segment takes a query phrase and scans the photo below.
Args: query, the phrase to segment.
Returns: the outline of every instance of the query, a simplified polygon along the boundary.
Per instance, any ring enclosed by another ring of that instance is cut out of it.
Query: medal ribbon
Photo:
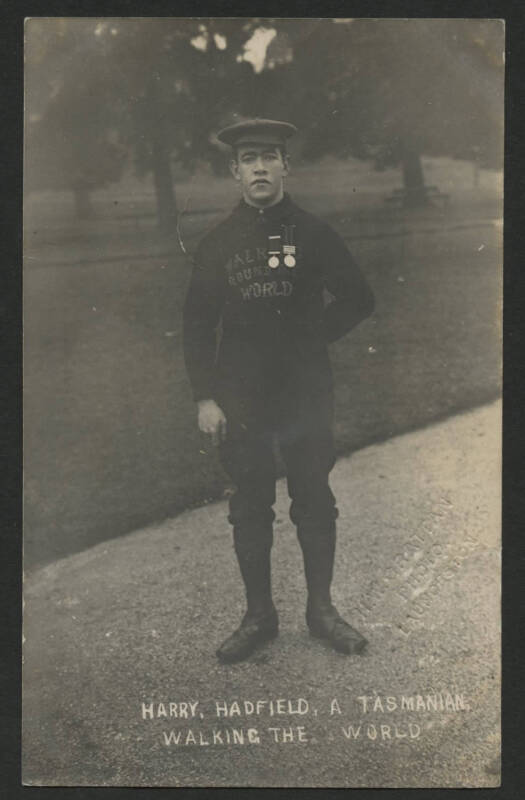
[[[296,247],[294,243],[294,225],[287,225],[283,226],[285,233],[285,244],[283,245],[284,261],[285,265],[289,268],[294,268],[296,264]]]
[[[281,254],[281,235],[269,235],[268,240],[269,240],[268,253],[268,266],[273,269],[278,268],[280,261],[279,257]]]

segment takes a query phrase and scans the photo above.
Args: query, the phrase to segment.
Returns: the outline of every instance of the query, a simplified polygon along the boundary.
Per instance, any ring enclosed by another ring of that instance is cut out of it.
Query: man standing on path
[[[235,550],[246,592],[247,609],[239,628],[217,649],[217,658],[226,663],[246,659],[255,648],[278,634],[278,616],[272,599],[270,556],[272,547],[276,475],[273,446],[276,438],[286,467],[288,491],[291,499],[290,516],[295,525],[303,555],[307,590],[306,622],[312,635],[323,639],[341,653],[359,653],[367,641],[340,616],[332,603],[330,591],[335,553],[337,507],[327,478],[334,465],[332,376],[327,345],[348,332],[373,311],[373,295],[342,240],[327,224],[298,207],[284,191],[283,182],[288,172],[286,141],[297,129],[288,123],[256,118],[227,127],[218,134],[218,139],[232,147],[231,172],[241,188],[242,199],[229,217],[204,237],[197,250],[184,310],[184,349],[186,365],[198,411],[198,426],[218,447],[222,465],[237,487],[228,508]],[[222,335],[218,351],[216,330],[222,320]],[[325,306],[325,290],[333,297]]]

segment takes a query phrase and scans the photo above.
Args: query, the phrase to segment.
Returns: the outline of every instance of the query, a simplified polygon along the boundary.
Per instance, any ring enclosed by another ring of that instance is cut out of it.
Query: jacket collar
[[[242,198],[234,211],[235,214],[246,220],[266,219],[275,222],[279,222],[288,217],[293,210],[294,204],[289,194],[285,192],[283,197],[278,203],[263,209],[260,209],[250,205]]]

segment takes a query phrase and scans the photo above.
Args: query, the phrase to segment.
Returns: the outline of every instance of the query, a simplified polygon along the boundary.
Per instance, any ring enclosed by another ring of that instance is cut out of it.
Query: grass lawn
[[[190,266],[174,242],[160,240],[155,230],[151,193],[148,188],[118,186],[97,198],[98,219],[78,225],[71,217],[70,198],[58,194],[31,196],[27,202],[25,232],[25,554],[27,567],[65,555],[222,495],[228,482],[198,430],[181,354],[181,312]],[[498,175],[482,172],[481,187],[471,187],[470,166],[442,159],[426,163],[427,180],[452,194],[450,210],[427,209],[411,214],[384,209],[383,197],[399,184],[397,173],[370,173],[365,164],[327,165],[302,171],[288,186],[300,204],[326,217],[343,234],[376,293],[377,313],[331,349],[337,388],[337,444],[342,454],[494,398],[500,390],[501,231]],[[190,197],[190,212],[183,220],[183,235],[190,249],[204,230],[236,200],[231,183],[204,175],[182,185],[178,195],[181,207]]]

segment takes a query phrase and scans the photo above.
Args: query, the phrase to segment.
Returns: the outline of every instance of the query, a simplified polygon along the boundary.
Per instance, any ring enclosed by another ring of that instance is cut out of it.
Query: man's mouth
[[[258,185],[270,185],[270,183],[268,180],[264,179],[258,179],[252,182],[252,184],[253,186]]]

